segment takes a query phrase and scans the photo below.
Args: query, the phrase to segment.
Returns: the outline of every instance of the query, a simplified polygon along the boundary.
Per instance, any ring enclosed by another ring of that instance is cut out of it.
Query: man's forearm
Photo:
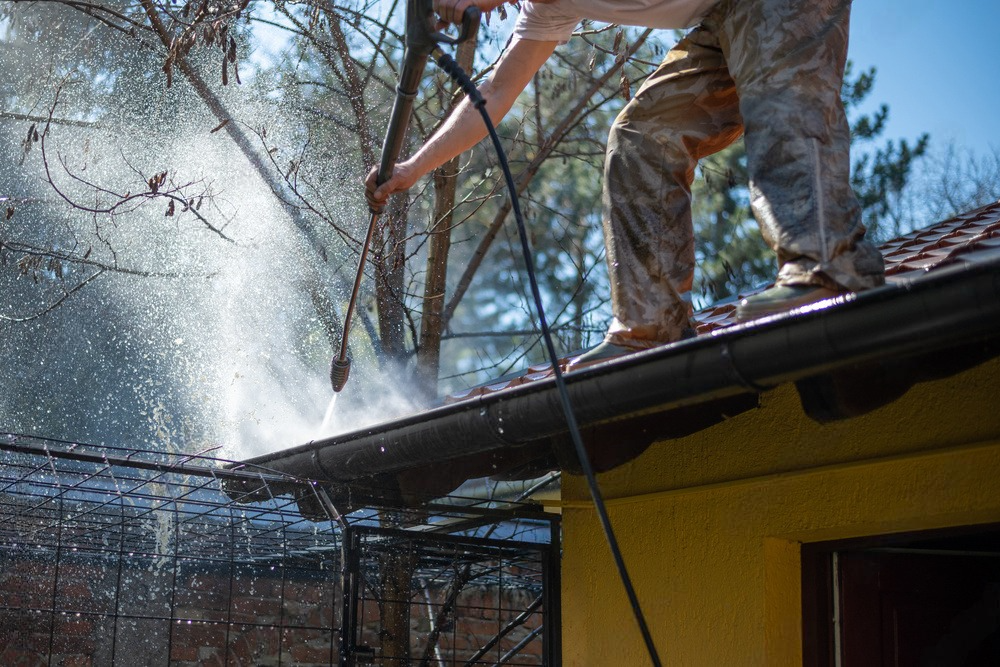
[[[398,164],[391,179],[382,185],[376,185],[374,168],[369,174],[367,189],[370,205],[377,206],[393,193],[409,188],[416,180],[475,145],[486,136],[487,130],[477,109],[466,98],[455,109],[451,115],[426,143],[410,158]],[[499,122],[506,114],[537,71],[553,52],[557,43],[515,39],[499,61],[493,75],[479,89],[486,101],[486,110],[493,123]]]
[[[492,122],[498,123],[506,114],[537,71],[553,52],[556,43],[523,40],[515,40],[498,64],[493,76],[479,88],[486,101],[486,110]],[[421,175],[425,174],[473,147],[488,134],[479,112],[467,99],[463,99],[442,126],[408,162]]]
[[[435,133],[408,161],[418,175],[424,175],[478,144],[487,134],[487,130],[479,111],[466,98],[461,101],[442,125]],[[510,105],[500,109],[485,86],[480,91],[486,100],[486,109],[493,123],[497,123],[509,111]]]

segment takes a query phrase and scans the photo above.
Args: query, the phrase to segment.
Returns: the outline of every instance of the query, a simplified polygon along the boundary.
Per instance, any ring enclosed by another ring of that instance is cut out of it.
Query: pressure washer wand
[[[477,7],[470,7],[465,10],[459,35],[455,37],[433,30],[436,23],[431,0],[407,0],[404,58],[396,89],[396,94],[382,149],[379,168],[376,177],[377,184],[381,185],[390,179],[404,141],[414,102],[429,56],[441,44],[455,45],[474,37],[478,30],[481,14]],[[333,390],[339,393],[345,386],[349,376],[351,361],[348,356],[348,336],[371,241],[383,207],[370,207],[371,216],[343,326],[343,334],[339,355],[331,360],[330,377]]]

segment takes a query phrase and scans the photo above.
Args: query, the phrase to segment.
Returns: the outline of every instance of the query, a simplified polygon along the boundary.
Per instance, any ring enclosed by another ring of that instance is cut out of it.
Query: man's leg
[[[881,255],[867,239],[860,217],[860,208],[850,185],[850,132],[840,95],[847,49],[850,0],[816,0],[805,4],[797,0],[724,0],[704,22],[717,33],[739,94],[751,180],[751,204],[766,241],[776,252],[780,266],[777,286],[807,285],[820,286],[835,291],[867,289],[883,283],[884,271]]]
[[[603,220],[614,320],[604,341],[629,348],[646,348],[678,340],[691,325],[689,294],[693,284],[694,254],[690,189],[697,160],[734,142],[742,131],[735,88],[717,38],[708,30],[699,27],[675,46],[616,119],[609,136],[604,177]]]

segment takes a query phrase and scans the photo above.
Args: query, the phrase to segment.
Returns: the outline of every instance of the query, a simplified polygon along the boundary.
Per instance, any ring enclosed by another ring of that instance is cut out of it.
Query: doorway
[[[1000,526],[984,529],[918,534],[803,546],[804,664],[821,666],[966,667],[1000,665]]]

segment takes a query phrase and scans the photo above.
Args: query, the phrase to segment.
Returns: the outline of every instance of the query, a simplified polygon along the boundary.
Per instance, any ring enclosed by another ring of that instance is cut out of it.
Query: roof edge
[[[872,359],[896,359],[994,337],[1000,332],[1000,261],[960,262],[919,278],[837,298],[796,311],[730,327],[686,341],[643,352],[565,375],[565,382],[578,420],[583,427],[653,408],[671,409],[744,393],[758,393],[778,385]],[[502,449],[540,443],[567,431],[554,379],[550,378],[413,415],[402,419],[247,460],[239,464],[321,481],[344,483]]]

